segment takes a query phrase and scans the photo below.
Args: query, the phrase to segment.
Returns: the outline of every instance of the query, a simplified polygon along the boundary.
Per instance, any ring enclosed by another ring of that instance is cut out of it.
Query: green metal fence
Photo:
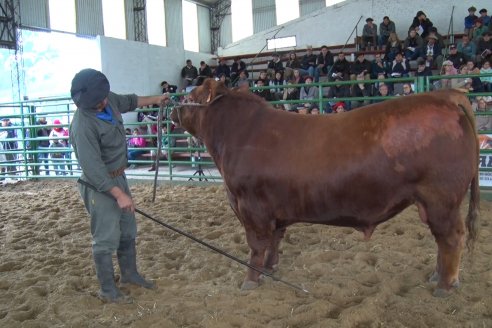
[[[34,101],[25,101],[16,103],[0,104],[0,117],[10,119],[10,125],[0,127],[0,179],[37,179],[76,178],[80,176],[81,170],[70,146],[59,148],[42,147],[38,144],[43,141],[52,142],[55,138],[37,136],[37,132],[42,128],[55,128],[54,124],[44,125],[36,123],[40,117],[46,117],[49,122],[59,118],[63,123],[61,127],[68,129],[74,112],[76,108],[70,98],[54,98]],[[171,121],[164,120],[168,132],[165,136],[168,141],[176,140],[176,144],[171,143],[162,147],[162,151],[170,155],[160,158],[159,175],[161,179],[175,180],[218,181],[222,179],[207,151],[202,145],[190,142],[191,136],[184,131],[178,130],[171,131]],[[286,100],[270,101],[275,105],[315,103],[322,113],[329,111],[331,103],[340,101],[351,102],[370,102],[389,99],[396,96],[380,97],[358,97],[326,98],[326,89],[338,85],[351,85],[363,83],[369,86],[382,82],[397,88],[398,84],[411,83],[416,93],[432,90],[436,81],[442,80],[443,76],[414,77],[379,80],[323,82],[311,84],[318,87],[318,98],[311,100]],[[127,173],[128,178],[152,179],[156,173],[148,170],[154,161],[151,152],[157,153],[157,147],[152,144],[142,148],[137,148],[145,153],[129,163],[132,167]],[[492,172],[492,149],[481,149],[481,172]],[[124,125],[131,130],[136,127],[147,129],[158,122],[138,122],[135,117],[134,122]],[[301,84],[269,87],[251,88],[251,90],[278,89],[304,86]],[[484,96],[492,96],[491,92],[469,93],[469,97]],[[156,140],[157,135],[153,133],[146,133],[140,136],[149,140]],[[471,78],[479,75],[446,76],[446,78]],[[148,108],[136,110],[145,114],[157,110]],[[492,130],[478,132],[483,136],[492,135]],[[477,114],[477,116],[491,116],[492,111]],[[68,141],[68,137],[56,138]],[[61,158],[54,155],[62,153]],[[130,151],[136,149],[129,146]],[[166,108],[167,113],[172,108]]]

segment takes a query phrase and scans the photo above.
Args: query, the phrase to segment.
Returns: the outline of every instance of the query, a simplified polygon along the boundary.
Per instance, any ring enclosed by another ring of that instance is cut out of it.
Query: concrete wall
[[[454,5],[453,25],[454,33],[462,33],[464,26],[464,18],[468,13],[467,9],[473,4],[477,9],[477,13],[482,8],[487,8],[490,14],[492,9],[490,0],[476,0],[472,3],[467,1],[443,0],[436,1],[418,0],[411,1],[405,0],[347,0],[339,4],[316,11],[293,21],[283,24],[284,28],[278,33],[277,37],[291,36],[295,35],[297,39],[297,48],[304,48],[308,45],[319,46],[324,45],[342,45],[346,42],[360,17],[362,18],[358,26],[358,34],[361,36],[366,17],[372,17],[378,26],[385,15],[395,22],[398,35],[400,39],[404,39],[415,15],[419,10],[423,10],[441,34],[447,34],[452,10]],[[266,39],[272,38],[279,27],[277,26],[250,37],[228,45],[218,50],[218,56],[232,56],[241,54],[258,53],[265,45]],[[353,43],[355,36],[354,32],[347,43]]]

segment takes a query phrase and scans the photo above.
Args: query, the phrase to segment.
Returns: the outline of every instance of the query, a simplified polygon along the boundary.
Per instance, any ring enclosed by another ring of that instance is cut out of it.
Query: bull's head
[[[229,92],[229,90],[224,83],[213,79],[206,79],[203,84],[193,89],[184,102],[174,108],[170,116],[171,120],[178,125],[184,127],[187,131],[193,135],[196,135],[201,116],[205,115],[206,109],[216,101]]]

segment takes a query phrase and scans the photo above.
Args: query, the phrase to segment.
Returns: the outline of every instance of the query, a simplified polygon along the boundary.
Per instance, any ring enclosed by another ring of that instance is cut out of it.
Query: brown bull
[[[192,91],[189,98],[203,106],[182,105],[172,112],[171,119],[204,142],[223,178],[231,206],[245,229],[248,244],[251,250],[250,264],[268,271],[275,269],[278,263],[279,244],[288,226],[297,222],[303,222],[352,227],[363,232],[368,240],[377,225],[388,220],[412,204],[417,206],[421,220],[428,225],[438,245],[437,269],[431,278],[437,282],[436,295],[444,295],[453,287],[458,285],[458,270],[464,244],[465,224],[460,215],[460,206],[471,184],[471,193],[466,224],[468,231],[468,246],[472,247],[476,236],[476,219],[479,205],[478,172],[479,151],[473,113],[467,97],[458,91],[442,91],[399,98],[340,114],[316,116],[295,114],[273,109],[268,103],[251,93],[227,89],[223,84],[210,79]],[[243,284],[244,289],[257,287],[260,274],[249,268]]]

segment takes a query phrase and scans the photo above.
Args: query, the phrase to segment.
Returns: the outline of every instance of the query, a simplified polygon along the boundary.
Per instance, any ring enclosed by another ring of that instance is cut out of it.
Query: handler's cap
[[[110,89],[110,85],[108,80],[104,74],[99,71],[90,68],[88,69],[83,69],[74,76],[71,86],[71,97],[78,108],[87,109],[93,108],[107,97]]]

